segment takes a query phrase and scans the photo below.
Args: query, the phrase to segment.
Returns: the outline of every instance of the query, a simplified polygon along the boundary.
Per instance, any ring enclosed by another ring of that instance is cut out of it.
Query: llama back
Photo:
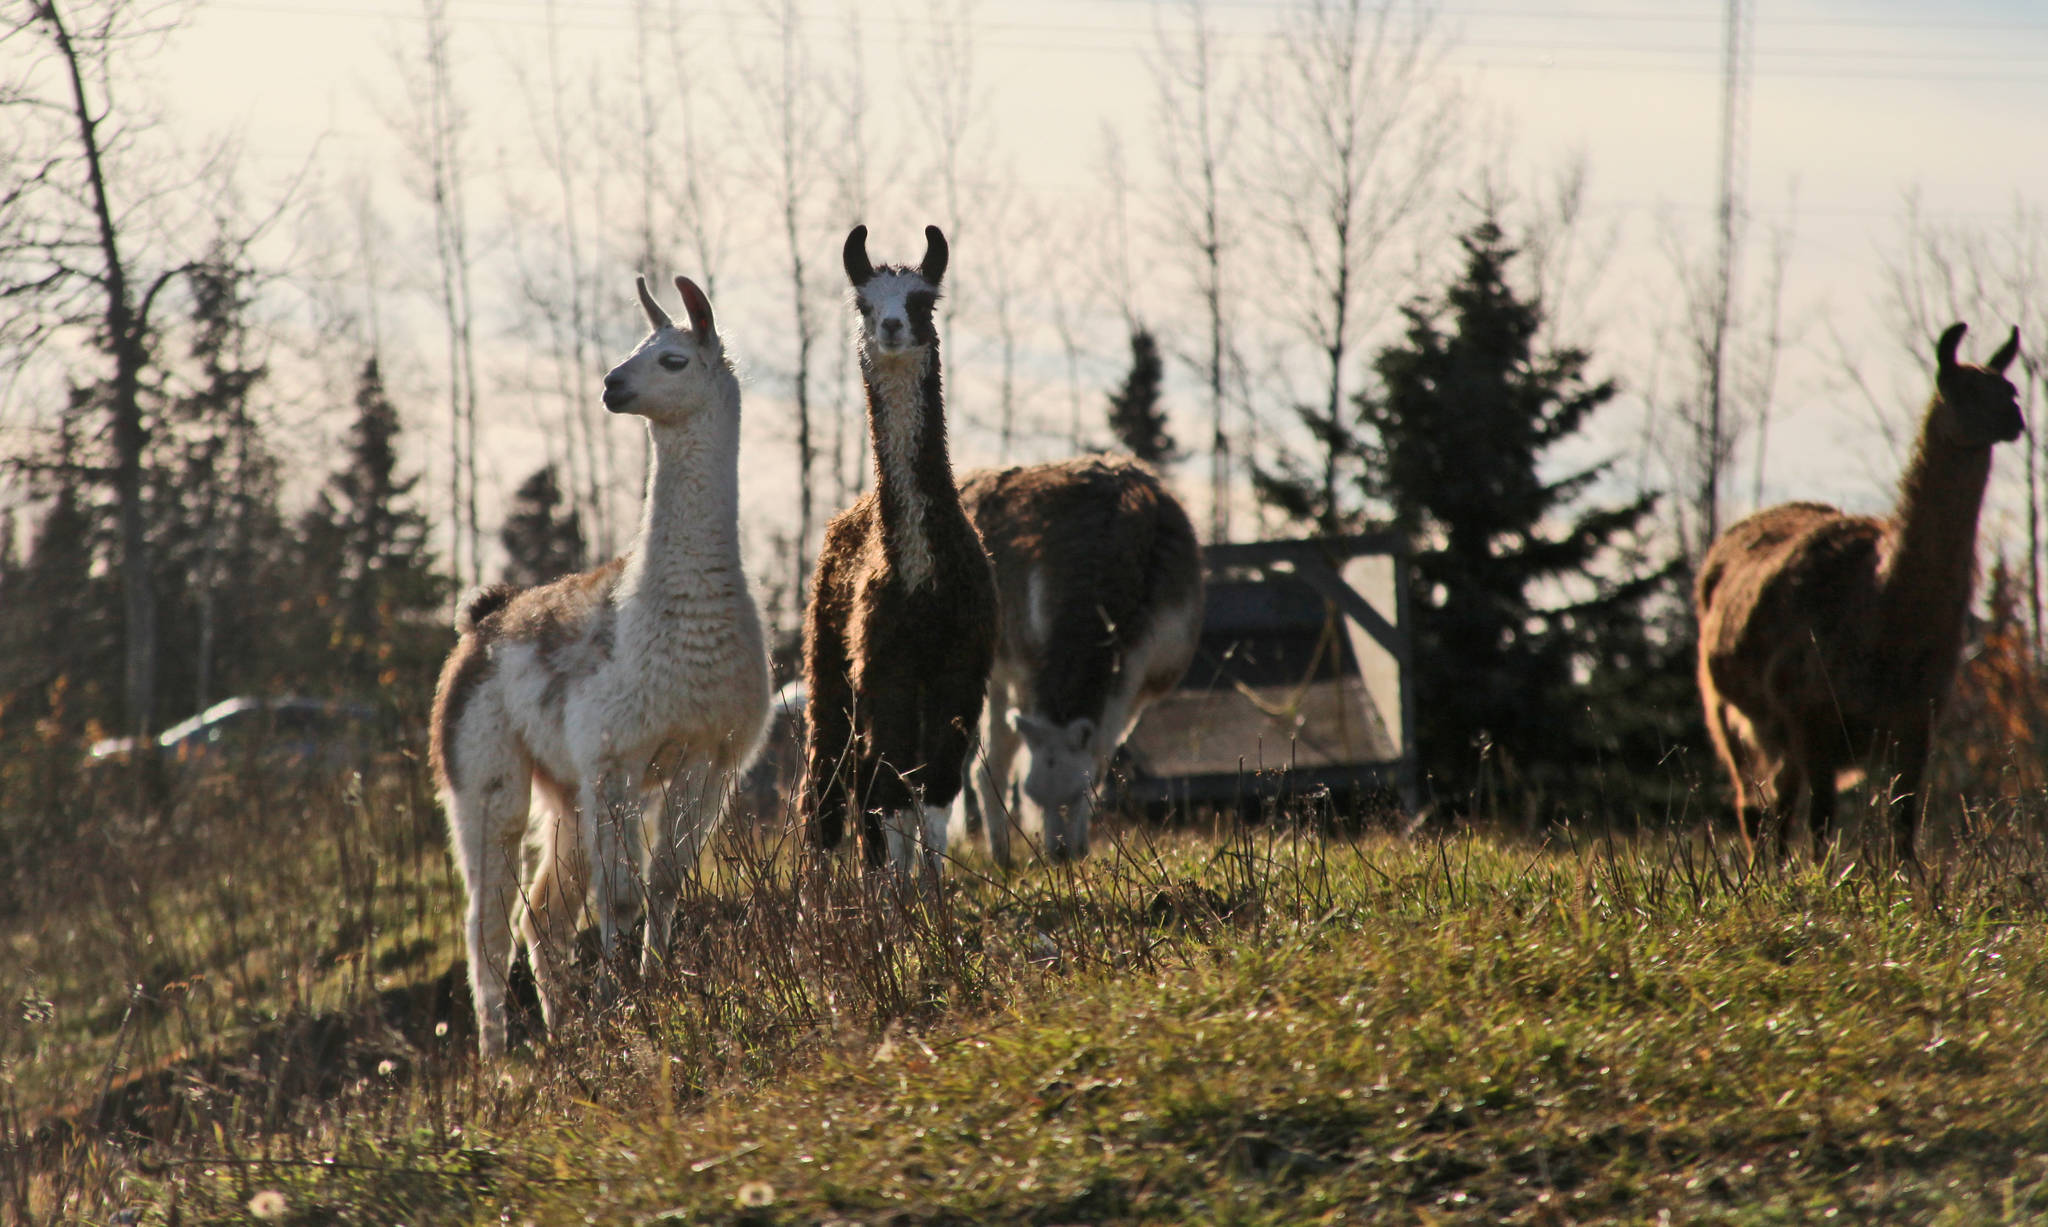
[[[1033,673],[1037,702],[1046,718],[1061,721],[1099,714],[1126,652],[1148,640],[1161,620],[1200,600],[1199,545],[1185,511],[1149,469],[1135,461],[1112,457],[1081,457],[1055,464],[981,471],[962,483],[962,497],[989,550],[1004,613],[1004,655]]]
[[[1695,590],[1704,652],[1718,662],[1739,659],[1761,663],[1788,643],[1812,644],[1814,630],[1829,630],[1853,621],[1853,613],[1877,599],[1873,580],[1886,535],[1885,522],[1816,503],[1789,503],[1752,515],[1731,528],[1707,555]],[[1829,640],[1830,649],[1861,651],[1869,645]]]
[[[593,635],[574,633],[594,611],[608,604],[627,560],[623,556],[589,571],[564,576],[545,584],[523,589],[506,583],[483,587],[464,600],[457,614],[458,643],[442,669],[431,714],[430,757],[440,789],[451,788],[459,770],[460,722],[477,692],[499,667],[499,643],[531,645],[544,672],[549,701],[557,705],[570,674],[590,668],[593,662],[566,659],[571,653],[610,650],[608,627]]]

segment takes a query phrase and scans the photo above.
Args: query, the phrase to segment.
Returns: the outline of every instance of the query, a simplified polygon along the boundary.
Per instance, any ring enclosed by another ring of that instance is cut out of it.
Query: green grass
[[[447,999],[456,905],[430,828],[407,826],[367,802],[333,805],[297,876],[228,909],[218,866],[192,865],[160,885],[163,898],[212,900],[213,916],[162,905],[124,928],[102,912],[7,922],[13,955],[142,941],[232,988],[233,1004],[147,1041],[131,1016],[121,1064],[176,1073],[154,1110],[152,1143],[117,1137],[56,1086],[111,1053],[119,992],[75,965],[6,1049],[17,1136],[68,1110],[77,1132],[17,1155],[4,1203],[18,1216],[244,1222],[252,1202],[290,1222],[1094,1223],[2048,1221],[2048,858],[2017,823],[1969,831],[1918,880],[1835,863],[1748,874],[1691,833],[1537,844],[1478,836],[1327,841],[1284,829],[1211,837],[1130,832],[1079,870],[1032,869],[1003,881],[967,863],[938,906],[904,905],[843,872],[822,880],[791,873],[788,850],[731,841],[689,909],[672,975],[495,1071],[474,1068],[463,999]],[[327,1069],[296,1081],[237,1076],[252,1053]],[[85,1102],[133,1077],[100,1070]]]

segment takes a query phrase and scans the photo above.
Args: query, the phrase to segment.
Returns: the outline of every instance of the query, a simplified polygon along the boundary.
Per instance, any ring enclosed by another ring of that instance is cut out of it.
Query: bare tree
[[[979,213],[979,230],[988,239],[981,250],[987,291],[985,315],[997,350],[996,406],[999,462],[1010,462],[1020,424],[1019,417],[1029,399],[1019,380],[1019,363],[1024,340],[1022,327],[1023,297],[1029,280],[1028,257],[1031,237],[1045,232],[1040,213],[1010,172],[991,177],[986,206]]]
[[[748,74],[759,93],[759,112],[768,127],[760,147],[776,208],[778,227],[787,258],[793,351],[788,372],[794,417],[797,464],[798,512],[791,555],[791,595],[800,610],[809,569],[809,537],[814,511],[814,477],[816,456],[811,409],[813,352],[819,328],[812,300],[814,289],[807,261],[818,182],[812,170],[819,157],[815,139],[823,120],[823,105],[813,78],[801,12],[795,0],[769,0],[763,8],[777,35],[777,59]]]
[[[1122,336],[1137,328],[1140,315],[1133,264],[1131,212],[1133,192],[1123,135],[1119,129],[1105,120],[1099,134],[1097,170],[1106,204],[1105,215],[1090,231],[1096,250],[1086,262],[1094,295],[1112,304],[1118,313]]]
[[[943,212],[942,226],[954,256],[954,272],[941,303],[941,330],[949,341],[952,321],[975,304],[980,285],[973,245],[977,241],[963,203],[979,186],[969,178],[968,166],[985,152],[981,131],[985,109],[975,81],[976,32],[974,19],[979,0],[936,0],[926,21],[931,50],[920,71],[908,75],[912,102],[925,131],[924,148],[930,160],[928,174],[936,189]]]
[[[429,206],[433,226],[437,303],[445,330],[445,373],[449,413],[449,501],[452,533],[451,570],[473,585],[482,583],[481,530],[477,512],[476,417],[477,406],[469,224],[466,204],[467,166],[464,142],[469,120],[455,87],[448,0],[421,0],[422,38],[415,61],[405,64],[406,113],[393,118],[390,126],[411,158],[411,188]]]
[[[727,239],[728,214],[718,209],[709,185],[721,183],[728,151],[724,142],[716,138],[724,129],[718,122],[706,123],[699,111],[700,87],[694,67],[702,52],[690,43],[690,29],[679,0],[665,0],[659,23],[669,51],[665,59],[672,75],[664,79],[666,95],[660,110],[674,114],[679,139],[665,146],[667,174],[662,179],[674,212],[674,223],[690,250],[695,270],[693,276],[715,302],[718,297],[718,276]]]
[[[150,428],[144,404],[144,376],[152,361],[153,315],[175,283],[206,263],[204,248],[183,259],[174,254],[187,237],[159,224],[175,191],[152,179],[152,172],[125,157],[145,119],[114,101],[128,53],[165,36],[180,12],[176,7],[111,0],[73,5],[44,0],[15,5],[0,37],[20,57],[0,91],[13,145],[0,182],[0,341],[18,364],[50,345],[74,337],[105,365],[95,379],[73,382],[73,407],[104,413],[110,455],[104,464],[81,465],[84,475],[109,487],[115,503],[122,603],[124,724],[138,735],[148,734],[154,717],[159,649],[144,466]],[[137,247],[158,253],[146,259],[132,254]]]
[[[839,70],[827,79],[826,86],[838,136],[824,151],[824,161],[833,183],[834,233],[866,222],[872,205],[865,38],[858,4],[847,7]],[[868,434],[857,426],[863,415],[856,403],[862,389],[852,346],[844,340],[834,346],[832,468],[835,506],[845,506],[854,492],[865,488]],[[855,454],[848,458],[849,442]]]
[[[1182,254],[1188,276],[1202,305],[1206,345],[1189,360],[1205,382],[1210,414],[1210,541],[1227,541],[1230,535],[1231,443],[1226,416],[1227,318],[1224,273],[1228,247],[1234,240],[1235,221],[1226,216],[1225,187],[1238,128],[1239,91],[1226,77],[1205,0],[1180,0],[1184,27],[1175,31],[1160,23],[1154,73],[1159,95],[1159,150],[1166,174],[1165,227],[1169,243]]]
[[[1257,95],[1260,157],[1250,187],[1277,249],[1282,275],[1300,292],[1283,296],[1281,313],[1317,356],[1321,377],[1316,399],[1297,406],[1320,451],[1314,472],[1301,475],[1316,486],[1314,521],[1323,532],[1341,528],[1340,463],[1349,431],[1350,369],[1358,341],[1373,322],[1367,299],[1414,225],[1435,218],[1462,120],[1461,98],[1439,70],[1446,45],[1433,5],[1422,0],[1311,0],[1288,11]]]
[[[1065,439],[1070,451],[1079,452],[1085,449],[1084,406],[1080,374],[1082,354],[1081,335],[1086,300],[1071,278],[1061,275],[1065,270],[1046,267],[1039,279],[1048,296],[1050,321],[1059,342],[1062,356],[1069,420]],[[1042,247],[1041,254],[1049,257],[1051,253]]]
[[[1679,392],[1664,410],[1685,434],[1674,454],[1680,467],[1672,477],[1686,496],[1677,502],[1681,536],[1693,558],[1700,558],[1719,533],[1723,507],[1739,453],[1746,446],[1754,449],[1751,490],[1761,502],[1767,436],[1783,354],[1793,339],[1786,334],[1782,302],[1793,237],[1788,223],[1773,224],[1765,230],[1761,273],[1754,278],[1723,255],[1726,243],[1741,251],[1751,246],[1754,221],[1746,211],[1737,210],[1709,256],[1691,257],[1673,228],[1667,224],[1662,241],[1679,287],[1678,316],[1671,330],[1688,366],[1679,376]]]
[[[572,510],[598,550],[608,555],[616,543],[616,526],[611,514],[611,441],[589,409],[590,393],[602,369],[604,355],[599,346],[599,244],[594,236],[608,220],[585,206],[580,187],[590,176],[590,114],[573,109],[576,94],[561,59],[562,34],[560,5],[550,0],[544,5],[544,79],[529,79],[526,61],[517,57],[510,63],[527,105],[529,130],[541,165],[548,169],[549,198],[523,199],[517,178],[506,189],[515,196],[510,239],[521,299],[547,337],[546,387],[530,389],[559,414],[559,429],[543,428],[551,447],[560,446],[564,487]],[[650,123],[648,108],[641,106],[632,153],[640,159],[643,206],[633,229],[641,246],[651,245],[654,224],[644,206]],[[526,219],[537,233],[531,242],[518,219]],[[634,82],[643,90],[649,88],[642,67]]]

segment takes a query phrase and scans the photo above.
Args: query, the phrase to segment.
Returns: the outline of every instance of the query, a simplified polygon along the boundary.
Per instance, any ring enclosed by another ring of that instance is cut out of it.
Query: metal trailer
[[[1410,815],[1416,812],[1420,782],[1411,731],[1414,727],[1406,540],[1393,533],[1210,545],[1203,552],[1208,576],[1204,628],[1196,658],[1177,689],[1147,709],[1125,745],[1108,788],[1133,804],[1150,808],[1233,805],[1277,798],[1330,796],[1334,804],[1392,795]]]

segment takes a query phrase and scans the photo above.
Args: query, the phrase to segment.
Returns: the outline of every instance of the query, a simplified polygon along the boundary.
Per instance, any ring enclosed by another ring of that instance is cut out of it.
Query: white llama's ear
[[[1958,346],[1967,329],[1967,324],[1960,322],[1953,324],[1941,334],[1937,344],[1938,370],[1944,372],[1952,370],[1957,366],[1956,358]]]
[[[941,230],[935,225],[928,225],[925,230],[928,246],[920,266],[920,274],[927,283],[937,287],[947,267],[949,252],[948,244]]]
[[[874,271],[865,249],[867,229],[864,225],[857,225],[849,234],[843,249],[843,264],[850,281],[857,288],[864,285],[872,278]]]
[[[1095,721],[1087,717],[1080,717],[1069,723],[1064,730],[1069,748],[1076,752],[1086,749],[1095,731]]]
[[[711,306],[703,290],[687,277],[677,275],[674,280],[691,323],[691,327],[701,340],[708,341],[716,339],[715,323]]]
[[[1996,351],[1986,364],[1991,371],[2002,374],[2017,356],[2019,349],[2019,330],[2015,325],[2007,342]]]
[[[657,330],[673,326],[670,318],[653,297],[643,277],[636,277],[636,285],[640,302],[652,327]]]

